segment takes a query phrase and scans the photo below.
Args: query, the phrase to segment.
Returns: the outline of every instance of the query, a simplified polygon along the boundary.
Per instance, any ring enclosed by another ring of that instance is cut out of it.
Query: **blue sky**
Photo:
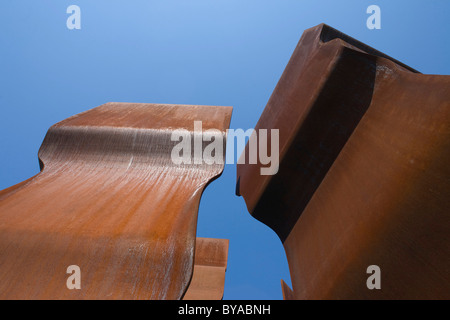
[[[157,0],[1,0],[0,5],[0,189],[13,185],[39,172],[37,152],[48,128],[55,123],[75,114],[110,101],[234,106],[231,127],[246,129],[254,127],[304,30],[323,22],[399,60],[424,73],[437,74],[450,74],[450,47],[449,34],[450,0],[372,0],[284,0]],[[224,299],[282,299],[280,278],[290,284],[289,271],[282,244],[273,231],[250,216],[242,199],[234,195],[236,175],[236,165],[226,165],[223,175],[205,189],[199,209],[198,236],[230,239],[229,257]],[[73,4],[81,7],[81,30],[70,30],[66,27],[67,7]],[[373,3],[381,8],[381,30],[368,30],[366,8]]]

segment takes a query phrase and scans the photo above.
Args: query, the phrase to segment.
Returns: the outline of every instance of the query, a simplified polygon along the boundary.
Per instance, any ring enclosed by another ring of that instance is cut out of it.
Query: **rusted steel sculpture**
[[[0,298],[5,299],[181,299],[185,293],[193,274],[197,212],[202,191],[209,182],[221,174],[224,163],[174,164],[171,158],[172,147],[179,142],[171,140],[171,133],[177,129],[185,129],[194,137],[194,121],[202,121],[202,130],[217,129],[224,135],[230,121],[232,107],[160,105],[154,104],[109,103],[63,120],[50,128],[39,151],[41,172],[30,179],[0,192]],[[81,289],[69,290],[66,286],[68,275],[66,271],[69,265],[78,265],[81,271]]]
[[[283,294],[286,299],[385,299],[450,298],[450,76],[425,75],[323,24],[305,31],[254,130],[279,128],[280,165],[278,173],[272,176],[262,176],[259,169],[263,164],[237,164],[237,194],[244,197],[249,211],[254,217],[271,227],[283,242],[290,269],[293,291],[282,281]],[[366,282],[369,276],[366,269],[371,265],[377,265],[381,271],[381,289],[369,290]],[[244,155],[250,151],[247,144]]]
[[[185,300],[222,300],[224,292],[225,275],[228,257],[228,240],[223,239],[197,238],[196,245],[194,270],[191,282],[186,293],[183,298]]]

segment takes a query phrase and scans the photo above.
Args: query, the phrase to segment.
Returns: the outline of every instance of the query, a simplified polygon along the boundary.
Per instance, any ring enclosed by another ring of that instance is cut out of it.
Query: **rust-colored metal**
[[[192,279],[186,293],[183,298],[185,300],[222,300],[224,292],[225,275],[228,257],[228,250],[229,240],[223,239],[197,238],[195,252],[195,264]]]
[[[0,192],[0,299],[180,299],[185,294],[193,272],[197,212],[202,191],[209,182],[221,174],[224,163],[175,165],[171,159],[172,147],[179,142],[171,140],[171,133],[177,129],[187,129],[193,137],[194,121],[202,121],[202,130],[218,129],[224,137],[230,121],[232,107],[163,105],[159,104],[108,103],[64,120],[50,128],[39,151],[39,157],[42,169],[39,174],[24,182]],[[68,290],[66,268],[71,265],[78,265],[81,271],[81,289]]]
[[[237,164],[237,193],[245,198],[248,210],[257,219],[271,227],[283,242],[290,269],[293,291],[282,285],[285,299],[385,299],[450,298],[450,76],[425,75],[323,24],[305,31],[269,101],[255,129],[279,129],[280,167],[275,176],[261,176],[259,168],[264,165]],[[366,273],[369,265],[378,265],[381,270],[381,290],[369,290],[365,283],[370,275]],[[248,144],[244,152],[248,155]]]

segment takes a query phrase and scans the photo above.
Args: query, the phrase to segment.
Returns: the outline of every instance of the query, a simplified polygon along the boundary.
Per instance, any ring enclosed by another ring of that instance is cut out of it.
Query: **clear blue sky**
[[[450,49],[449,34],[450,0],[372,0],[284,0],[132,0],[1,0],[0,5],[0,189],[13,185],[39,172],[37,152],[47,130],[53,124],[79,112],[110,101],[182,104],[221,105],[234,106],[231,128],[253,128],[304,30],[323,22],[425,73],[450,74]],[[223,175],[205,189],[199,211],[198,236],[230,239],[229,257],[224,299],[282,299],[280,278],[291,284],[283,246],[273,231],[250,216],[242,198],[234,196],[236,165],[226,165]],[[367,8],[371,3],[381,7],[381,30],[370,30],[366,28]],[[66,28],[67,6],[75,4],[81,8],[81,30],[70,30]]]

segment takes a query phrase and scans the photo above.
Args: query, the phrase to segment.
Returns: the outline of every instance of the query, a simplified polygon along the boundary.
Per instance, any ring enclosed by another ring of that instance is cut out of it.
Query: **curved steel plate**
[[[218,129],[224,137],[231,118],[231,107],[162,105],[156,104],[109,103],[64,120],[50,128],[39,151],[39,156],[43,169],[38,175],[18,185],[0,192],[0,298],[17,299],[179,299],[184,295],[192,275],[198,205],[203,190],[210,181],[220,175],[223,169],[223,163],[175,165],[171,158],[172,147],[179,142],[170,140],[173,130],[184,129],[194,136],[194,121],[202,121],[202,130]],[[66,268],[75,264],[81,268],[81,290],[68,290]]]

